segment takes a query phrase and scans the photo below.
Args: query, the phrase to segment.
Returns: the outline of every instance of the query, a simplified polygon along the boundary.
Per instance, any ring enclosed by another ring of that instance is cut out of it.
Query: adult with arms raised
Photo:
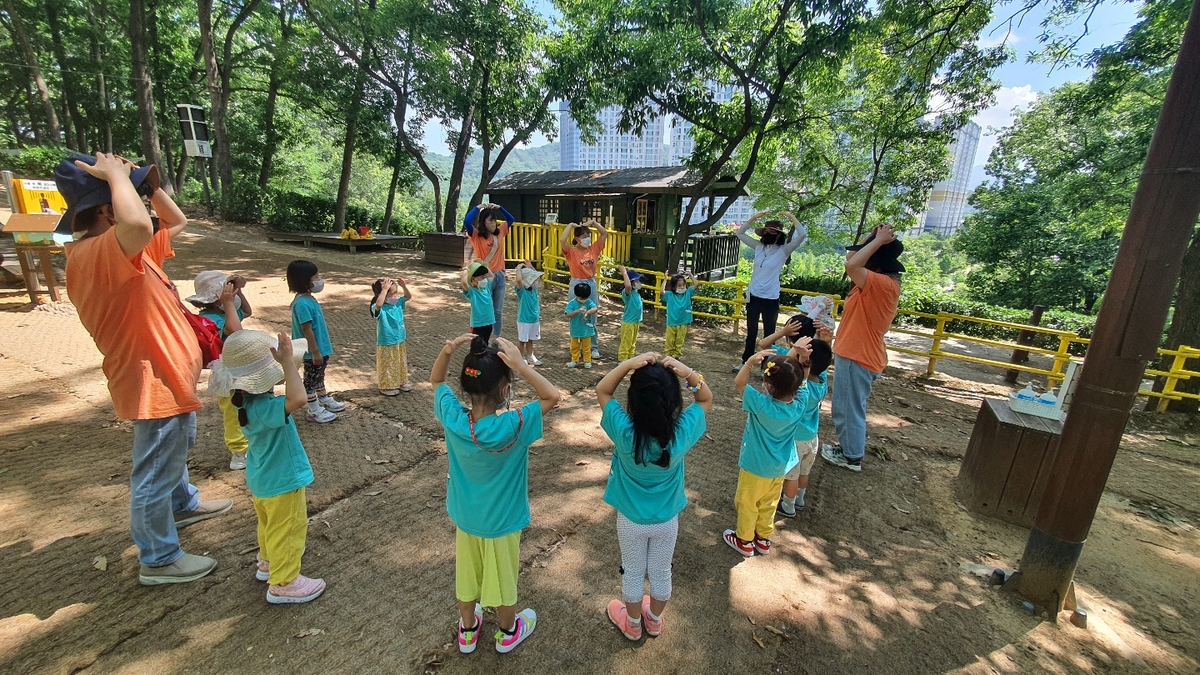
[[[596,220],[589,220],[580,225],[573,223],[563,226],[560,241],[560,249],[568,265],[571,277],[567,288],[572,289],[579,283],[584,283],[591,287],[591,295],[599,305],[600,295],[596,279],[597,266],[608,236],[606,229]],[[599,347],[599,333],[597,329],[592,340],[591,355],[594,360],[600,358]],[[598,233],[594,240],[590,232],[593,227]]]
[[[806,240],[806,231],[789,211],[779,214],[791,220],[792,226],[790,232],[784,235],[782,222],[774,219],[766,221],[762,227],[755,230],[758,240],[746,233],[760,219],[770,212],[760,212],[741,225],[736,233],[738,238],[754,251],[753,270],[749,286],[746,310],[747,320],[747,334],[740,364],[732,369],[736,374],[746,361],[758,351],[758,333],[760,318],[766,335],[774,334],[780,308],[780,276],[791,255]]]
[[[896,315],[901,289],[901,275],[906,269],[897,259],[904,249],[891,224],[881,224],[864,243],[848,247],[845,270],[854,285],[846,300],[833,345],[835,371],[832,402],[832,416],[839,443],[835,445],[825,444],[820,453],[826,461],[856,472],[860,471],[866,443],[866,405],[874,381],[879,378],[887,364],[887,355],[884,337]]]
[[[504,293],[506,285],[505,266],[505,239],[514,221],[513,216],[502,207],[491,203],[485,203],[472,208],[464,217],[464,230],[473,249],[474,257],[486,264],[494,276],[490,283],[490,289],[495,320],[491,337],[496,339],[501,334]],[[504,221],[500,222],[499,217],[503,217]]]
[[[186,227],[186,217],[159,185],[156,166],[138,167],[118,156],[101,153],[81,161],[64,160],[55,170],[56,182],[67,203],[60,228],[70,228],[77,240],[66,247],[68,263],[67,290],[81,321],[103,356],[103,368],[117,417],[133,421],[133,450],[130,489],[130,527],[140,561],[139,582],[144,585],[189,582],[203,577],[217,566],[213,558],[182,552],[177,529],[230,511],[232,500],[200,501],[198,491],[188,480],[186,459],[196,437],[196,411],[202,407],[195,390],[202,365],[197,336],[186,319],[176,288],[160,266],[174,255],[171,239]],[[161,222],[156,232],[141,197],[147,195]]]

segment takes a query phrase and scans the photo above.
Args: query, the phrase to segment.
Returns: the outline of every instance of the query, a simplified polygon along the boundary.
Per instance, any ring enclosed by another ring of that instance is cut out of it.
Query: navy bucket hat
[[[93,165],[96,161],[95,157],[80,155],[62,160],[55,169],[55,181],[68,206],[55,230],[56,233],[70,235],[74,233],[73,225],[75,216],[80,212],[94,207],[113,202],[109,183],[93,176],[75,164],[76,159],[82,162]],[[134,169],[130,174],[131,181],[140,195],[149,196],[159,187],[159,175],[155,164]]]
[[[904,251],[904,245],[898,238],[879,248],[870,258],[868,267],[873,267],[884,273],[902,273],[906,271],[905,266],[897,260]],[[875,235],[873,234],[860,244],[845,247],[847,251],[857,251],[874,241]]]

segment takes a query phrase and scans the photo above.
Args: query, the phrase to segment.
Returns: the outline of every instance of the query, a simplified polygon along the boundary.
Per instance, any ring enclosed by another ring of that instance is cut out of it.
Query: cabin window
[[[538,223],[545,223],[548,214],[559,214],[559,200],[550,198],[542,198],[538,200]]]
[[[635,232],[644,233],[654,233],[657,231],[656,202],[652,200],[644,199],[638,199],[635,203]]]

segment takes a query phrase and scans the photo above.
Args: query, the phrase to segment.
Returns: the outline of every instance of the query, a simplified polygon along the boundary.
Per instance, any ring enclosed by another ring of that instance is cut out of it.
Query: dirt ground
[[[308,606],[269,606],[253,576],[255,519],[242,473],[228,470],[216,405],[205,408],[188,468],[205,496],[234,498],[233,513],[183,530],[184,549],[217,557],[219,569],[198,583],[141,588],[127,520],[131,427],[114,418],[96,350],[68,303],[33,309],[20,289],[0,289],[0,671],[7,673],[469,673],[722,673],[1016,673],[1195,673],[1200,659],[1200,557],[1200,430],[1194,417],[1136,413],[1126,435],[1076,576],[1091,619],[1088,630],[1044,621],[1023,611],[1020,598],[989,588],[970,566],[1017,568],[1028,531],[968,512],[956,502],[953,486],[982,395],[1003,393],[995,372],[961,367],[926,381],[922,365],[900,360],[876,386],[869,408],[873,451],[858,475],[817,462],[805,511],[779,524],[772,555],[744,560],[720,542],[720,532],[732,525],[737,453],[744,422],[728,371],[741,347],[728,330],[692,329],[683,359],[708,375],[716,399],[707,434],[687,460],[688,508],[683,512],[674,568],[675,590],[662,636],[629,643],[605,620],[603,609],[620,587],[613,511],[602,500],[611,447],[601,430],[593,389],[615,356],[618,309],[608,303],[601,329],[603,362],[592,371],[566,370],[565,322],[555,319],[562,293],[544,293],[543,373],[566,393],[531,452],[532,523],[523,536],[519,603],[539,612],[537,632],[511,655],[497,655],[490,646],[491,616],[481,650],[464,657],[454,647],[453,527],[444,510],[446,454],[432,410],[429,367],[444,339],[463,332],[468,318],[451,269],[426,265],[415,251],[360,253],[264,242],[259,231],[197,220],[180,238],[168,271],[187,294],[195,273],[212,268],[247,275],[254,314],[247,326],[276,332],[289,324],[284,268],[295,257],[316,260],[328,284],[321,298],[336,346],[328,381],[351,406],[333,425],[299,424],[317,479],[308,492],[311,521],[304,572],[328,581],[326,594]],[[385,398],[374,389],[374,327],[368,313],[369,281],[385,271],[403,274],[416,294],[408,309],[409,359],[418,384],[411,394]],[[663,323],[658,316],[642,327],[642,350],[662,350]],[[821,436],[832,438],[826,401]],[[516,394],[527,401],[533,391],[521,384]],[[505,317],[516,316],[512,294]]]

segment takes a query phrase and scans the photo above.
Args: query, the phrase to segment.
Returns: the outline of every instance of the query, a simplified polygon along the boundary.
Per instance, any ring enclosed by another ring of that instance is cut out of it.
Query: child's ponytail
[[[806,376],[803,365],[794,357],[777,355],[769,358],[763,364],[764,382],[769,385],[771,397],[778,399],[793,396]]]
[[[656,441],[662,449],[661,455],[651,463],[666,468],[671,464],[668,448],[675,436],[677,422],[682,412],[682,396],[678,377],[674,372],[660,364],[654,363],[642,367],[634,371],[630,378],[627,410],[632,420],[634,433],[633,456],[637,464],[647,464],[645,454],[651,440]]]
[[[501,360],[496,349],[489,347],[486,341],[480,336],[476,335],[470,344],[470,352],[464,357],[460,384],[463,391],[472,396],[480,396],[488,399],[493,403],[499,404],[503,398],[501,392],[503,385],[510,382],[511,375],[509,367]]]

